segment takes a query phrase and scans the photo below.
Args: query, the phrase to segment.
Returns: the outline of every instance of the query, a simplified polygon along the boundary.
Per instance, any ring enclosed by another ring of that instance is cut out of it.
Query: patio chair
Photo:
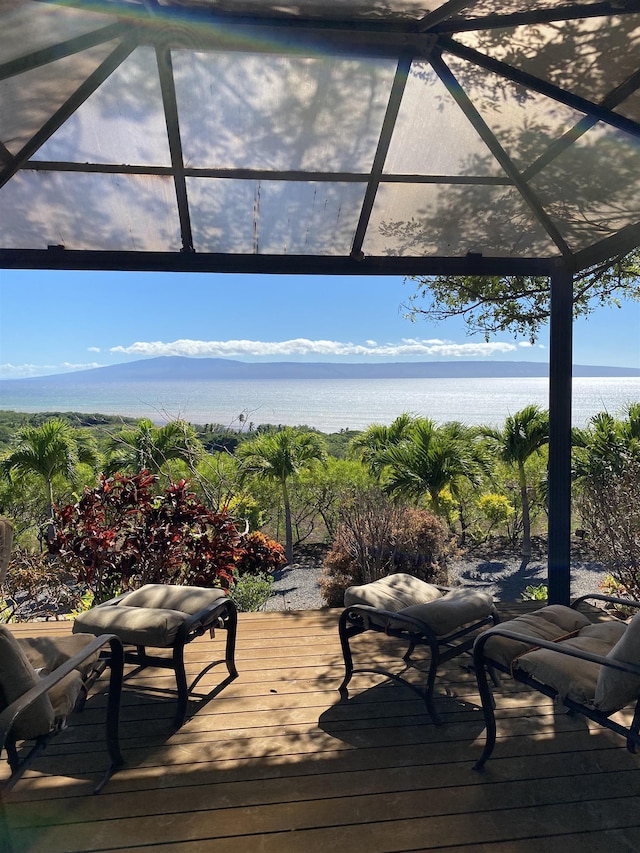
[[[148,666],[174,669],[178,698],[174,726],[180,728],[186,718],[189,696],[197,683],[218,661],[209,663],[191,684],[187,684],[184,660],[184,646],[208,631],[213,638],[216,627],[227,630],[225,661],[229,676],[217,687],[217,691],[239,675],[235,664],[235,648],[237,624],[237,610],[232,600],[228,598],[223,590],[190,586],[148,584],[102,603],[79,615],[74,622],[74,630],[93,634],[112,633],[119,637],[125,647],[125,662],[137,665],[138,670]],[[171,650],[171,657],[147,653],[147,647]]]
[[[123,648],[118,638],[112,635],[93,636],[84,634],[62,636],[16,637],[6,625],[0,625],[0,753],[5,749],[11,774],[0,786],[0,799],[18,780],[52,736],[64,728],[71,713],[82,709],[89,689],[109,663],[110,679],[106,719],[106,739],[110,763],[102,780],[94,792],[99,792],[110,777],[123,763],[119,746],[118,727],[123,668]],[[0,516],[0,587],[4,584],[10,560],[14,528],[8,519]],[[100,653],[108,646],[111,650],[108,657]]]
[[[577,609],[584,601],[600,601],[627,608],[640,608],[640,602],[594,593],[577,598],[570,606],[551,605],[501,624],[487,631],[476,639],[474,649],[474,665],[486,726],[486,741],[484,749],[473,769],[481,770],[493,751],[496,739],[496,727],[493,696],[487,677],[497,671],[509,674],[517,681],[555,700],[557,706],[572,714],[577,713],[624,737],[629,751],[633,753],[640,742],[640,612],[627,622],[615,618],[594,623]],[[636,703],[633,717],[629,727],[610,717],[632,703]]]
[[[472,649],[477,632],[489,625],[498,625],[499,618],[490,594],[467,588],[450,588],[433,585],[405,573],[396,573],[367,584],[349,587],[344,596],[345,608],[339,619],[339,632],[345,666],[345,676],[339,688],[342,699],[348,698],[347,687],[354,673],[370,672],[384,675],[407,685],[424,699],[429,714],[435,725],[443,722],[435,710],[433,698],[436,675],[441,664]],[[407,642],[407,649],[402,658],[408,665],[415,647],[423,645],[430,649],[430,664],[425,687],[420,689],[400,675],[368,663],[355,669],[350,643],[352,638],[367,631],[375,631]]]

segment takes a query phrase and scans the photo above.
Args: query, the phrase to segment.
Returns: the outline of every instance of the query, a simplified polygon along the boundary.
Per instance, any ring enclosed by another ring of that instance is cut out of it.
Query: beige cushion
[[[525,672],[537,680],[556,689],[559,701],[569,697],[575,701],[589,706],[593,705],[600,665],[545,649],[539,649],[523,655],[515,663],[514,668]],[[606,656],[610,648],[610,643],[592,636],[581,635],[562,641],[558,645],[564,647],[572,647],[595,655]]]
[[[116,634],[124,644],[165,648],[173,645],[178,631],[187,616],[191,616],[202,610],[222,603],[227,598],[224,590],[189,586],[148,584],[123,596],[117,604],[107,604],[99,605],[79,615],[74,622],[73,633],[85,632],[97,635],[108,633]]]
[[[9,629],[5,626],[0,625],[0,687],[4,709],[39,683],[39,678],[21,647]],[[49,696],[44,694],[20,715],[13,728],[13,733],[19,738],[33,738],[48,733],[54,725],[55,715]]]
[[[344,593],[344,603],[346,607],[357,605],[367,605],[378,609],[391,611],[395,612],[414,604],[423,604],[433,601],[442,597],[442,592],[435,586],[405,573],[396,573],[367,584],[349,587]]]
[[[449,591],[444,596],[425,604],[415,604],[397,611],[401,614],[413,617],[426,624],[438,636],[445,636],[460,628],[490,615],[493,610],[493,597],[488,593],[469,588],[457,588]]]
[[[170,647],[174,642],[178,631],[185,619],[185,613],[178,611],[165,609],[138,607],[130,607],[122,605],[100,605],[77,616],[74,622],[73,631],[91,633],[97,636],[106,633],[112,633],[118,636],[123,643],[143,646]]]
[[[590,625],[589,619],[578,611],[562,605],[550,605],[542,609],[529,614],[522,615],[500,625],[500,629],[505,629],[521,635],[549,641],[554,641],[561,637]],[[531,642],[521,642],[498,636],[490,638],[485,645],[485,655],[492,660],[508,668],[516,657],[525,653],[531,646]]]
[[[40,637],[20,638],[18,641],[33,668],[37,670],[44,669],[49,672],[55,669],[75,655],[83,651],[88,644],[94,641],[95,637],[91,634],[76,633],[67,636],[53,637]],[[97,651],[76,668],[85,678],[97,662],[100,653]]]
[[[595,706],[605,713],[610,714],[637,700],[640,689],[640,676],[626,673],[602,666],[600,670],[595,693]],[[632,618],[622,636],[606,656],[614,660],[640,665],[640,612]]]
[[[220,589],[189,586],[154,584],[148,584],[126,594],[122,599],[119,606],[155,608],[179,611],[186,614],[193,615],[201,610],[216,604],[219,600],[226,598],[226,593]]]
[[[83,678],[79,671],[75,669],[69,673],[47,692],[53,708],[55,719],[55,724],[59,725],[64,722],[65,718],[74,710],[80,694],[83,688]]]

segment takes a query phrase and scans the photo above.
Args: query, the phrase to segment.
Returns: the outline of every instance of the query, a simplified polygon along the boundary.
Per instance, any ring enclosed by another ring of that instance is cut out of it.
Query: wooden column
[[[548,587],[550,604],[569,604],[570,598],[571,504],[571,427],[572,405],[572,310],[573,280],[572,273],[560,264],[551,277],[549,404],[550,428],[549,445],[548,492]]]

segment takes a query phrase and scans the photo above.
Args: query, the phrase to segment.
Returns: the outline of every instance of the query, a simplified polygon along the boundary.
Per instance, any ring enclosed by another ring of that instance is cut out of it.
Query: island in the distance
[[[61,374],[30,378],[28,382],[112,382],[245,380],[303,380],[326,379],[332,380],[349,379],[489,378],[546,377],[550,374],[547,363],[520,361],[464,361],[355,363],[333,362],[245,362],[231,359],[176,356],[162,356]],[[640,376],[640,368],[574,365],[572,374],[577,377],[627,377]]]

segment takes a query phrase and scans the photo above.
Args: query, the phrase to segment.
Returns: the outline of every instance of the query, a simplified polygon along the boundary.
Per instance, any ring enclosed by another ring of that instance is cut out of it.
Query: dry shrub
[[[75,583],[64,565],[46,554],[33,554],[20,548],[15,548],[10,562],[4,586],[0,590],[0,622],[18,622],[38,620],[63,619],[66,615],[82,606],[83,587]]]
[[[618,586],[633,599],[640,600],[640,459],[629,457],[624,467],[599,470],[584,480],[576,503],[588,543],[595,557],[612,577]]]
[[[379,490],[371,490],[357,495],[345,502],[341,510],[340,520],[332,546],[324,561],[322,574],[319,581],[322,596],[326,604],[332,607],[342,606],[345,589],[352,585],[367,583],[396,572],[405,572],[431,583],[442,583],[446,581],[446,558],[452,547],[451,535],[443,521],[428,511],[390,502]]]

